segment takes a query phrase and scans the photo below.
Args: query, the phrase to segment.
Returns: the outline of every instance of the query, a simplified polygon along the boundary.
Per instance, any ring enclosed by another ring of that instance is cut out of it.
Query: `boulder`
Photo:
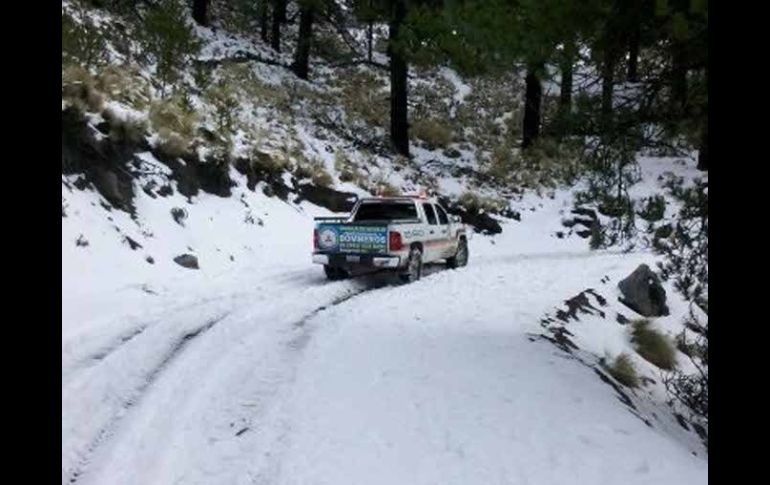
[[[186,268],[191,269],[199,269],[198,260],[196,256],[189,254],[183,254],[174,258],[174,262]]]
[[[618,286],[622,294],[620,301],[631,309],[643,316],[648,317],[655,317],[669,314],[669,310],[666,304],[666,293],[660,282],[659,278],[647,265],[642,264],[632,273],[618,284]]]

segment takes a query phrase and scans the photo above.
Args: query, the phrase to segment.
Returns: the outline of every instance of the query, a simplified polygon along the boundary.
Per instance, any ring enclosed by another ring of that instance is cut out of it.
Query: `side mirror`
[[[462,220],[460,216],[455,215],[451,215],[451,221],[458,224],[462,222]]]

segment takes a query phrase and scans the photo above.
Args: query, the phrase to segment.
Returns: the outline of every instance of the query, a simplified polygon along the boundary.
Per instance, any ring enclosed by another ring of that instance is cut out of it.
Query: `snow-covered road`
[[[148,314],[148,320],[126,323],[112,339],[98,335],[93,346],[81,336],[72,352],[63,354],[63,481],[88,484],[409,483],[598,483],[707,483],[707,462],[629,412],[590,369],[543,341],[529,338],[540,331],[539,318],[555,306],[554,289],[568,297],[607,275],[614,282],[650,256],[583,252],[487,258],[483,255],[466,268],[451,271],[436,268],[414,285],[397,285],[385,276],[334,283],[325,282],[317,268],[299,267],[260,278],[263,286]]]
[[[706,484],[708,472],[707,457],[697,435],[680,427],[662,403],[658,370],[634,353],[627,327],[616,322],[615,312],[631,313],[617,304],[617,282],[642,263],[654,265],[656,257],[646,252],[589,251],[585,239],[555,236],[573,203],[568,191],[558,191],[552,199],[530,195],[520,201],[521,221],[506,221],[502,235],[471,238],[469,266],[455,271],[433,266],[419,282],[404,286],[388,275],[327,283],[320,268],[308,262],[312,215],[325,215],[311,206],[294,206],[245,190],[239,197],[248,214],[259,214],[265,225],[246,226],[229,199],[209,198],[188,202],[177,196],[152,201],[139,192],[137,221],[120,212],[99,213],[96,194],[62,188],[69,216],[62,222],[62,483],[91,485],[244,484]],[[588,287],[607,298],[606,318],[586,314],[567,327],[582,350],[570,356],[540,337],[542,318]],[[631,409],[595,374],[598,357],[628,353],[641,374],[659,383],[627,392],[637,409]],[[679,331],[687,304],[667,286],[672,316],[656,319],[655,325],[672,335]],[[171,258],[187,250],[201,256],[200,272],[178,268]],[[167,215],[175,205],[190,209],[184,228]],[[141,253],[125,247],[123,234],[143,242]],[[82,235],[90,244],[75,245]]]

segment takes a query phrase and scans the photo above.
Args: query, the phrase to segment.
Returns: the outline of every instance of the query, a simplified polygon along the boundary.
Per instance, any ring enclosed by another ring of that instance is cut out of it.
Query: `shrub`
[[[352,59],[355,55],[339,36],[333,32],[321,31],[316,34],[318,39],[311,44],[311,49],[314,56],[317,56],[325,60],[340,62],[348,59]]]
[[[582,165],[579,146],[570,142],[559,142],[552,138],[542,137],[522,154],[524,168],[535,176],[533,181],[538,185],[554,186],[561,182],[572,183],[582,169]]]
[[[432,149],[447,147],[453,140],[452,130],[446,126],[442,124],[437,120],[430,118],[421,118],[414,121],[411,125],[411,133],[417,138],[424,141]]]
[[[62,99],[66,100],[82,113],[91,112],[102,112],[104,101],[104,96],[96,87],[96,83],[94,78],[85,68],[75,65],[68,65],[62,69]]]
[[[374,74],[365,70],[353,70],[337,79],[341,89],[339,99],[348,115],[369,125],[378,126],[387,126],[388,115],[389,111],[387,93],[382,92],[386,84]]]
[[[674,346],[666,336],[652,328],[649,320],[641,319],[632,322],[632,341],[638,353],[646,360],[662,369],[669,370],[673,370],[676,366],[676,355]]]
[[[391,184],[387,182],[379,182],[377,185],[378,191],[378,195],[386,197],[393,196],[397,196],[401,194],[400,190]]]
[[[298,162],[294,170],[294,174],[297,178],[302,179],[310,178],[313,184],[320,186],[327,187],[333,184],[333,178],[326,170],[324,165],[320,160],[313,158],[314,159]]]
[[[250,153],[251,162],[254,167],[260,170],[273,174],[279,174],[288,168],[288,159],[284,156],[278,156],[261,151],[258,147],[254,146]]]
[[[147,132],[148,124],[146,119],[138,117],[127,116],[125,117],[118,116],[114,111],[108,108],[101,115],[109,122],[110,128],[109,137],[115,141],[132,143],[135,144],[143,140]]]
[[[639,383],[639,378],[628,354],[624,353],[618,355],[611,364],[606,366],[606,368],[612,377],[625,386],[633,388],[638,387]]]
[[[152,103],[150,109],[149,117],[151,126],[158,133],[159,139],[158,148],[164,153],[173,157],[179,157],[189,152],[189,148],[195,136],[195,129],[198,119],[196,113],[186,106],[181,98],[177,96]]]
[[[506,183],[511,181],[514,174],[520,174],[521,162],[518,152],[511,143],[507,141],[494,146],[488,161],[486,172],[498,182],[502,183]]]
[[[479,196],[471,192],[463,192],[457,202],[469,212],[474,213],[487,212],[498,213],[504,210],[507,206],[506,200],[487,197]]]
[[[352,161],[346,156],[342,150],[336,150],[334,157],[334,165],[335,169],[339,174],[340,181],[345,182],[349,182],[355,180],[356,176],[356,168]]]
[[[148,83],[141,75],[137,67],[129,65],[109,65],[95,76],[95,87],[111,99],[117,100],[134,108],[139,109],[143,109],[148,105],[151,98]]]
[[[235,121],[233,116],[240,104],[239,100],[235,91],[231,85],[223,80],[220,81],[210,86],[204,93],[205,99],[214,107],[215,113],[215,120],[218,130],[223,133],[232,133]]]
[[[645,220],[652,222],[661,220],[664,217],[666,204],[664,196],[656,195],[655,196],[646,198],[641,210],[638,211],[638,215]]]
[[[313,184],[324,187],[330,187],[333,183],[333,179],[329,173],[325,169],[321,168],[313,174],[312,179]]]
[[[692,338],[688,339],[684,338],[683,332],[677,340],[677,344],[682,351],[689,356],[691,362],[697,371],[690,373],[685,373],[678,369],[663,378],[667,392],[673,399],[686,407],[694,418],[707,426],[708,422],[708,316],[702,321],[691,312],[690,316],[685,322],[686,327],[692,331]],[[707,434],[701,436],[707,444]],[[707,311],[707,302],[703,310]]]
[[[696,303],[702,307],[708,298],[708,182],[697,181],[694,186],[685,188],[680,180],[671,182],[671,193],[681,201],[682,205],[677,216],[677,220],[664,244],[659,244],[658,249],[666,258],[659,266],[664,280],[673,280],[675,288],[687,299]]]

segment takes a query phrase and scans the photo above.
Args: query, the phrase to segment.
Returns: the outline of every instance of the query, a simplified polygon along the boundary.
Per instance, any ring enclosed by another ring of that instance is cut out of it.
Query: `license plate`
[[[360,256],[346,256],[346,260],[347,262],[356,263],[360,262]]]

